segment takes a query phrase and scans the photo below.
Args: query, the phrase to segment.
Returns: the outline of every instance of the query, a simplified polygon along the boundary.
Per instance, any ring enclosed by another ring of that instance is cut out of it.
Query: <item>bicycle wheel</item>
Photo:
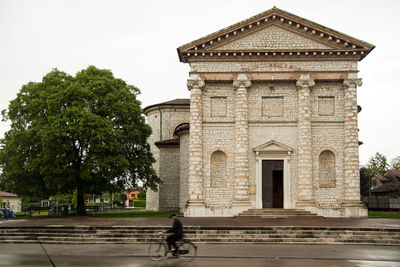
[[[167,251],[165,243],[159,242],[157,243],[153,243],[149,245],[148,250],[148,254],[153,260],[158,261],[163,260],[167,255]]]
[[[197,254],[197,248],[194,244],[189,241],[185,240],[178,246],[179,256],[183,261],[188,262],[194,260]]]

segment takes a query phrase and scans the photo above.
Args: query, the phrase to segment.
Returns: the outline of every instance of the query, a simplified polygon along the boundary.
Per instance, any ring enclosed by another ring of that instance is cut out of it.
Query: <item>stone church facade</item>
[[[157,192],[149,191],[147,195],[147,210],[178,210],[186,216],[234,216],[248,209],[279,208],[308,210],[323,216],[336,217],[354,217],[367,216],[367,210],[360,201],[359,183],[359,161],[357,113],[357,87],[361,85],[361,80],[358,76],[358,64],[375,46],[274,7],[267,11],[178,48],[179,60],[190,65],[188,84],[191,99],[178,99],[144,108],[153,133],[149,140],[156,160],[155,168],[163,182]]]

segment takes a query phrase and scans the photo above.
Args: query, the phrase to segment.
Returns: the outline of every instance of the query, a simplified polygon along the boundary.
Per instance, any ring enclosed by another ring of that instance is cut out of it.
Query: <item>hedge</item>
[[[133,206],[136,207],[145,207],[146,205],[146,200],[134,200],[133,202]]]

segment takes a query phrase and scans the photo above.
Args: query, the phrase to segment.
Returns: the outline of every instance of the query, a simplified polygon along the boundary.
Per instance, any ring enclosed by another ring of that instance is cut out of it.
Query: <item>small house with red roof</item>
[[[127,200],[126,201],[126,206],[128,207],[132,207],[134,206],[133,203],[134,200],[139,200],[138,195],[142,189],[142,188],[137,187],[139,188],[135,188],[129,189],[126,191]]]
[[[388,170],[385,174],[385,175],[376,174],[372,177],[371,178],[371,196],[374,198],[395,198],[400,196],[400,170]]]

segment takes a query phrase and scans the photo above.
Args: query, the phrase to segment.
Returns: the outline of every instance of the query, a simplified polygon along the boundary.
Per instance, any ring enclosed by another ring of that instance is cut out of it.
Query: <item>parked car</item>
[[[15,218],[16,216],[15,212],[12,209],[8,208],[1,208],[0,210],[0,214],[1,213],[3,218]]]

